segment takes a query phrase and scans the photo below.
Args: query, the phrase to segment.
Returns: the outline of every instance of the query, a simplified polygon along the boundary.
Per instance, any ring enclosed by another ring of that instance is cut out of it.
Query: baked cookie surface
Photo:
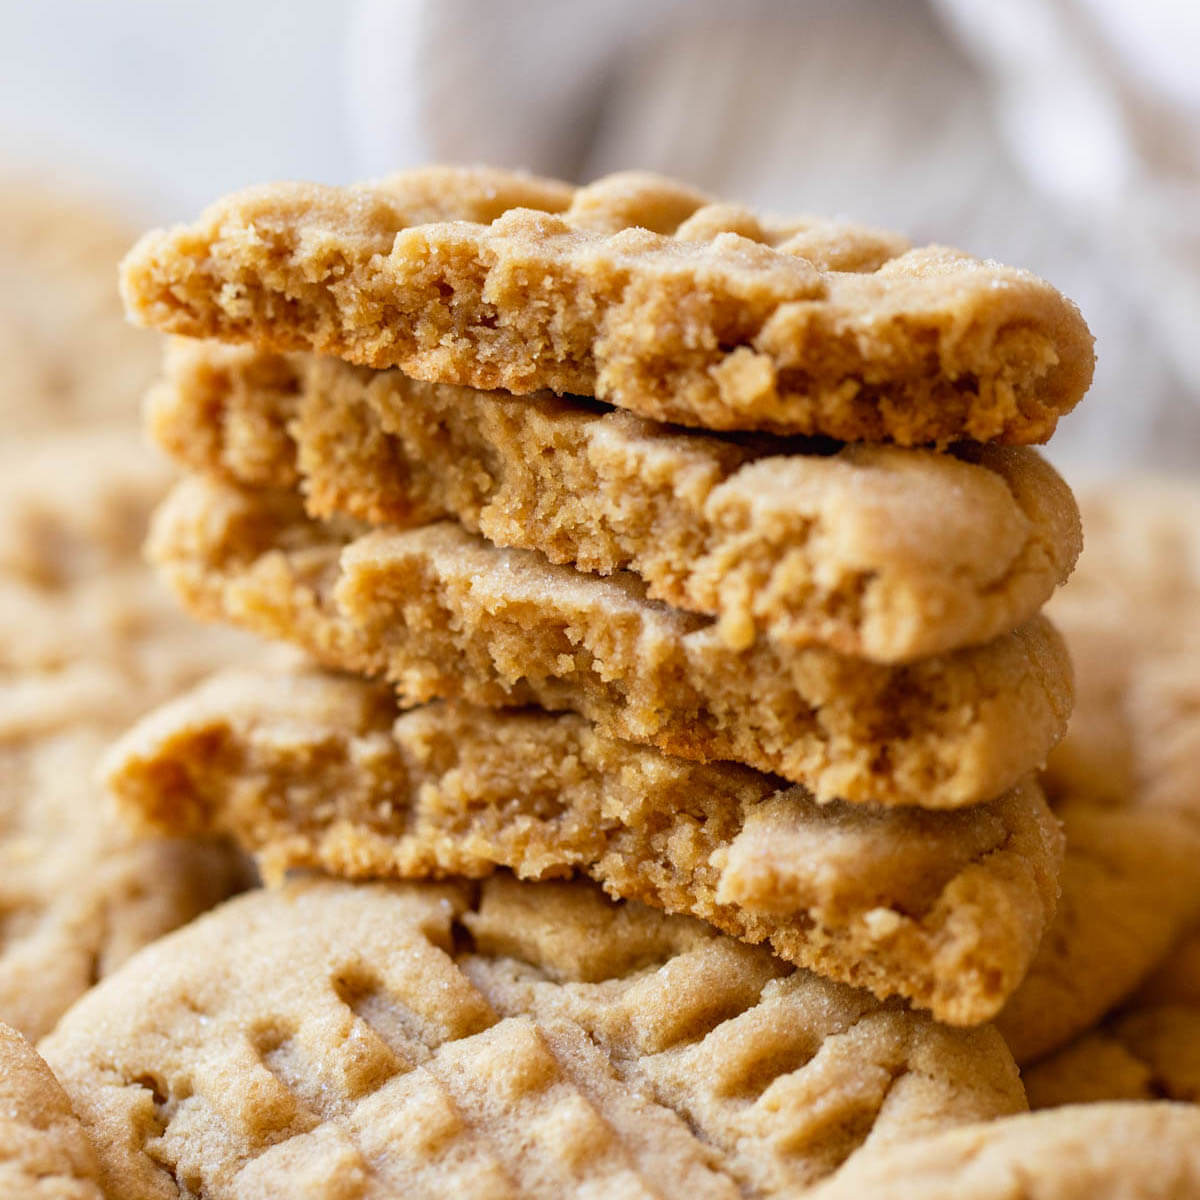
[[[977,1024],[993,1016],[1025,973],[1055,906],[1061,846],[1057,825],[1032,780],[995,802],[951,812],[816,804],[802,788],[727,763],[700,765],[606,737],[576,714],[481,709],[460,703],[438,704],[399,714],[389,686],[312,671],[228,672],[148,716],[113,748],[105,769],[108,784],[128,817],[158,832],[177,836],[230,834],[275,882],[290,868],[308,867],[351,878],[479,877],[506,866],[527,879],[586,873],[615,896],[702,918],[749,943],[766,942],[781,958],[883,996],[901,994],[952,1024]]]
[[[100,1185],[97,1161],[90,1142],[67,1097],[46,1064],[20,1034],[0,1022],[0,1196],[13,1200],[106,1200]]]
[[[857,1151],[1024,1109],[1024,1098],[1011,1059],[993,1030],[954,1031],[782,963],[692,920],[610,902],[587,883],[529,884],[498,876],[479,885],[351,884],[308,879],[246,894],[148,948],[80,1002],[41,1046],[98,1147],[104,1181],[129,1200],[197,1194],[216,1199],[281,1191],[344,1196],[766,1196],[789,1194],[830,1174]]]
[[[954,1130],[879,1154],[859,1156],[842,1174],[812,1192],[815,1200],[965,1200],[1092,1200],[1175,1200],[1200,1193],[1200,1108],[1191,1105],[1156,1103],[1077,1106],[1005,1118]]]
[[[129,327],[124,318],[116,280],[117,265],[129,245],[134,231],[97,199],[70,194],[36,176],[0,172],[0,424],[6,436],[119,420],[134,423],[139,397],[154,377],[160,352],[158,341]]]
[[[543,395],[524,397],[414,381],[397,371],[375,372],[329,359],[175,340],[169,348],[165,378],[151,391],[147,422],[158,443],[187,467],[250,487],[300,488],[309,516],[347,515],[375,525],[414,526],[448,516],[500,546],[524,547],[590,572],[633,571],[645,581],[650,598],[717,618],[723,641],[744,647],[758,634],[788,645],[820,644],[875,661],[901,661],[986,641],[1031,618],[1074,565],[1081,543],[1076,505],[1067,486],[1033,450],[961,446],[951,453],[756,437],[729,438],[661,426],[589,401]]]
[[[1200,814],[1200,655],[1183,648],[1162,658],[1145,658],[1129,679],[1122,712],[1129,724],[1130,769],[1139,786],[1142,810],[1133,814],[1146,829],[1131,828],[1127,837],[1170,848],[1141,863],[1126,885],[1136,883],[1122,913],[1113,915],[1120,934],[1102,949],[1112,966],[1087,971],[1086,978],[1101,981],[1100,992],[1113,1000],[1108,980],[1121,983],[1115,997],[1121,1003],[1115,1014],[1031,1068],[1025,1075],[1032,1103],[1041,1106],[1099,1100],[1164,1098],[1200,1103],[1200,939],[1194,929],[1179,942],[1180,934],[1200,918],[1198,869]],[[1097,862],[1121,855],[1096,848]],[[1187,641],[1181,628],[1177,645]]]
[[[609,176],[581,189],[505,171],[440,167],[403,172],[373,183],[343,189],[286,183],[250,189],[217,202],[193,225],[147,234],[125,259],[122,284],[128,311],[138,321],[171,332],[284,350],[306,349],[376,368],[397,367],[412,377],[524,394],[543,389],[602,398],[645,417],[714,429],[753,429],[915,445],[959,440],[1043,441],[1088,388],[1093,368],[1092,338],[1073,304],[1031,274],[940,247],[910,250],[898,236],[817,219],[775,223],[662,178],[634,173]]]
[[[1068,734],[1051,755],[1043,781],[1052,805],[1065,824],[1066,842],[1061,895],[1055,917],[1028,976],[997,1021],[1021,1063],[1030,1063],[1073,1041],[1129,998],[1200,918],[1200,625],[1200,493],[1192,486],[1128,482],[1081,490],[1087,545],[1075,575],[1050,606],[1063,629],[1075,662],[1077,703]]]
[[[497,549],[449,521],[396,533],[310,520],[292,493],[251,492],[195,476],[184,481],[156,516],[149,552],[192,612],[298,643],[330,667],[389,678],[407,704],[440,697],[499,707],[530,704],[580,711],[608,734],[701,761],[730,759],[804,784],[819,798],[948,809],[993,798],[1014,785],[1041,761],[1064,729],[1071,698],[1070,665],[1060,638],[1040,616],[986,645],[895,667],[868,663],[819,647],[787,649],[761,639],[742,651],[723,643],[713,622],[648,600],[643,583],[627,573],[603,579],[550,563],[531,551]]]
[[[1185,1004],[1162,1004],[1143,1007],[1132,1005],[1026,1071],[1023,1076],[1031,1106],[1038,1108],[1101,1101],[1166,1099],[1200,1105],[1200,1006]]]
[[[246,654],[250,640],[230,631],[201,628],[180,616],[177,603],[143,562],[141,549],[151,511],[170,486],[173,472],[144,445],[134,429],[118,425],[11,437],[0,448],[0,735],[16,738],[65,725],[72,720],[97,718],[117,726],[211,671],[214,664]]]
[[[169,474],[128,429],[115,428],[12,437],[0,452],[0,914],[0,1018],[34,1039],[47,1031],[75,998],[142,944],[177,926],[245,884],[249,872],[239,853],[210,843],[135,838],[111,813],[94,775],[99,758],[127,723],[222,662],[246,651],[242,639],[223,631],[192,628],[139,557],[148,514],[168,484]]]

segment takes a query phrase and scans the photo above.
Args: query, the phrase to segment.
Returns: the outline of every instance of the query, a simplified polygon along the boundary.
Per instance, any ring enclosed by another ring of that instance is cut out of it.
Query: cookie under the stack
[[[695,921],[608,900],[586,881],[533,884],[498,876],[479,885],[390,885],[298,880],[240,898],[143,952],[76,1006],[41,1047],[97,1147],[104,1184],[125,1200],[174,1195],[175,1181],[211,1200],[262,1194],[519,1197],[790,1196],[856,1159],[902,1140],[1025,1109],[1024,1095],[1010,1056],[994,1029],[955,1030],[785,964]]]

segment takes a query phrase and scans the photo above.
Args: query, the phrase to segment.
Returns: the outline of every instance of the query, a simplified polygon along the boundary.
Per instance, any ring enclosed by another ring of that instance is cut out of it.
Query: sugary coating
[[[183,482],[156,517],[149,550],[190,610],[298,643],[330,667],[389,678],[409,705],[440,696],[495,707],[531,704],[582,712],[606,733],[700,761],[733,760],[805,784],[818,799],[952,808],[988,800],[1013,786],[1041,761],[1064,729],[1071,698],[1070,665],[1060,638],[1041,617],[985,645],[899,666],[872,664],[819,647],[789,649],[762,639],[739,651],[722,642],[713,621],[648,600],[643,583],[628,573],[601,578],[549,563],[532,551],[499,549],[448,521],[401,532],[377,530],[358,537],[352,525],[306,519],[294,494],[247,491],[195,476]]]
[[[202,1195],[208,1200],[287,1194],[365,1200],[386,1197],[763,1197],[790,1195],[834,1171],[852,1155],[959,1124],[1021,1111],[1025,1100],[1011,1059],[993,1029],[955,1030],[782,963],[692,920],[606,900],[590,883],[522,883],[500,875],[478,885],[356,884],[304,879],[246,894],[143,951],[78,1003],[41,1047],[97,1146],[104,1182],[126,1200]]]
[[[185,466],[251,487],[300,488],[310,516],[348,515],[375,525],[410,526],[449,516],[498,545],[536,549],[552,561],[604,574],[627,569],[641,576],[651,598],[718,618],[722,640],[743,647],[759,634],[789,645],[819,644],[874,661],[903,661],[989,640],[1030,618],[1067,576],[1082,546],[1077,509],[1063,480],[1032,449],[959,446],[952,455],[860,443],[843,446],[762,436],[736,439],[667,427],[586,401],[543,394],[529,397],[414,381],[395,370],[378,372],[311,355],[283,355],[179,339],[170,344],[165,377],[151,392],[147,420],[154,439]]]
[[[897,235],[822,220],[771,221],[655,176],[633,173],[608,176],[580,189],[505,171],[436,167],[349,188],[276,183],[219,200],[192,225],[147,234],[125,260],[121,287],[132,318],[165,331],[281,350],[311,350],[373,368],[397,367],[414,378],[527,394],[541,389],[598,397],[649,418],[714,429],[748,429],[916,445],[965,439],[1025,443],[1046,439],[1092,381],[1092,337],[1074,305],[1036,276],[934,245],[910,251]]]
[[[882,996],[902,994],[951,1024],[975,1024],[991,1018],[1024,975],[1055,905],[1062,835],[1032,780],[995,802],[948,812],[815,803],[803,789],[724,762],[704,766],[608,738],[576,714],[482,709],[451,701],[398,714],[390,686],[312,671],[224,673],[145,718],[114,747],[105,765],[107,783],[128,815],[157,832],[180,836],[228,834],[256,858],[269,880],[304,866],[348,878],[480,877],[502,866],[533,879],[583,873],[600,882],[611,895],[701,917],[745,941],[767,942],[780,957]]]

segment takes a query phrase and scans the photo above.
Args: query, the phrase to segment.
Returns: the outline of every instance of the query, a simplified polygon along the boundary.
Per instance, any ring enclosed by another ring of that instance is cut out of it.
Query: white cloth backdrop
[[[1053,453],[1061,460],[1113,467],[1200,467],[1200,141],[1200,4],[1187,0],[742,0],[360,0],[349,32],[348,110],[355,155],[367,175],[430,159],[510,164],[579,180],[631,165],[675,174],[724,195],[777,210],[844,214],[1031,267],[1079,301],[1099,341],[1099,362],[1094,393],[1061,428]]]

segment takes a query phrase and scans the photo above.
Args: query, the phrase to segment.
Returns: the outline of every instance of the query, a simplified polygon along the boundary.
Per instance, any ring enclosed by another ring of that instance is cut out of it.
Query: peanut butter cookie
[[[557,1197],[583,1195],[739,1198],[790,1195],[834,1172],[855,1153],[1025,1108],[1013,1062],[993,1029],[951,1030],[857,990],[822,980],[718,933],[704,923],[608,900],[589,883],[522,883],[500,875],[478,885],[360,884],[303,879],[241,897],[148,948],[76,1005],[41,1047],[97,1146],[104,1183],[127,1200],[200,1194],[213,1200],[254,1195]]]
[[[186,466],[251,487],[301,488],[309,515],[323,519],[343,513],[375,525],[412,526],[449,516],[498,545],[528,548],[590,572],[633,571],[645,581],[649,597],[717,618],[721,639],[738,648],[761,635],[788,645],[818,644],[875,661],[902,661],[987,641],[1030,619],[1068,574],[1081,548],[1078,513],[1070,491],[1050,466],[1028,448],[959,447],[951,454],[856,443],[845,447],[764,436],[731,438],[666,427],[586,401],[543,394],[524,398],[411,380],[397,371],[376,372],[309,355],[282,355],[177,339],[169,349],[166,377],[151,393],[147,419],[154,438]]]
[[[1022,443],[1044,440],[1087,390],[1093,370],[1092,337],[1074,305],[1034,275],[936,246],[910,250],[899,236],[823,220],[772,221],[656,176],[622,173],[580,188],[502,171],[442,167],[403,172],[375,183],[346,188],[284,183],[254,188],[217,202],[192,225],[146,234],[123,263],[123,293],[132,318],[165,331],[281,350],[306,349],[376,368],[397,367],[414,378],[527,394],[541,389],[595,396],[646,417],[715,429],[748,429],[916,445],[965,439]]]
[[[900,993],[952,1024],[975,1024],[991,1018],[1024,975],[1055,905],[1062,836],[1032,780],[994,802],[950,812],[817,804],[803,789],[731,764],[701,765],[606,737],[576,714],[484,709],[443,702],[398,715],[391,687],[317,672],[226,672],[147,717],[114,747],[106,766],[107,781],[128,815],[156,832],[179,836],[232,835],[274,881],[290,868],[315,867],[348,878],[480,877],[503,865],[529,879],[587,873],[613,895],[700,917],[747,942],[766,942],[783,959],[885,996]]]
[[[806,785],[818,799],[951,809],[996,797],[1040,763],[1065,727],[1071,699],[1070,665],[1056,631],[1040,616],[987,644],[899,666],[872,664],[819,647],[790,649],[762,639],[739,651],[726,645],[711,620],[651,601],[639,579],[626,573],[604,579],[552,564],[532,551],[499,549],[448,521],[402,532],[379,530],[362,534],[345,522],[313,522],[292,493],[251,492],[195,476],[181,484],[156,518],[150,551],[191,611],[298,643],[330,667],[389,678],[407,704],[441,697],[496,707],[530,704],[582,712],[607,734],[701,761],[731,759]]]

